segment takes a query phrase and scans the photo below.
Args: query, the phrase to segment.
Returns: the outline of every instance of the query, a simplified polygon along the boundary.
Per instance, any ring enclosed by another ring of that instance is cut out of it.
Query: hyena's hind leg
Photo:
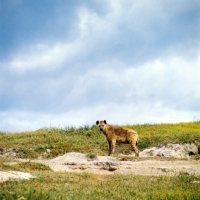
[[[140,152],[137,146],[137,141],[133,141],[135,142],[130,142],[131,147],[132,149],[135,153],[135,157],[139,157],[139,152]]]

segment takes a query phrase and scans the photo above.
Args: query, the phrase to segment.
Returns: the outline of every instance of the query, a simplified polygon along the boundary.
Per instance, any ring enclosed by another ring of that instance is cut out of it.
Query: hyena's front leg
[[[116,141],[114,140],[112,141],[111,142],[111,148],[110,155],[114,155],[113,154],[115,151],[115,145]]]
[[[112,148],[111,141],[108,141],[109,148],[108,151],[108,156],[110,156],[112,151]]]

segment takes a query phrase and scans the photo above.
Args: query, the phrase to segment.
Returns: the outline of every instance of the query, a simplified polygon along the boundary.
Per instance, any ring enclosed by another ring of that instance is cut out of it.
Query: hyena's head
[[[101,121],[96,121],[96,125],[99,127],[100,131],[103,131],[105,128],[107,123],[106,120],[99,120]]]

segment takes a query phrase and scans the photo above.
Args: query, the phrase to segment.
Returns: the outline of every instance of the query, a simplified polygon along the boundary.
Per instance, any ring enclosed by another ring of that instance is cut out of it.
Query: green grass
[[[107,155],[107,151],[108,147],[107,142],[104,135],[100,132],[96,126],[85,126],[79,128],[69,127],[64,129],[54,128],[50,128],[40,129],[36,131],[28,132],[16,133],[8,134],[0,133],[0,149],[3,149],[12,147],[18,153],[18,157],[23,158],[38,158],[38,156],[42,156],[48,158],[52,158],[57,156],[62,155],[68,152],[80,152],[89,154],[100,155]],[[154,124],[132,125],[128,125],[125,127],[133,128],[138,132],[139,136],[139,141],[138,145],[140,150],[150,147],[156,146],[160,144],[171,143],[189,143],[193,142],[200,143],[200,121],[196,122],[185,123],[171,124]],[[131,152],[129,145],[117,144],[116,147],[116,154],[123,152],[127,154]],[[51,150],[51,153],[46,153],[47,148]]]
[[[34,175],[38,177],[30,180],[14,181],[7,181],[0,184],[0,199],[12,200],[19,199],[27,199],[31,200],[40,199],[62,199],[66,200],[71,199],[77,200],[94,199],[104,200],[105,199],[113,199],[118,200],[127,199],[172,199],[170,200],[178,199],[192,199],[196,200],[200,198],[200,189],[199,184],[200,178],[183,174],[172,177],[162,176],[156,177],[150,176],[118,175],[97,175],[86,173],[59,173],[48,171],[39,172],[34,171]]]
[[[76,129],[74,128],[59,129],[55,128],[47,129],[41,129],[36,131],[11,134],[0,134],[0,148],[6,148],[13,147],[18,154],[19,158],[36,158],[41,155],[44,155],[47,149],[51,150],[51,154],[46,154],[46,157],[50,157],[49,158],[64,154],[64,153],[73,151],[80,152],[85,152],[90,153],[97,154],[103,150],[100,149],[106,150],[106,145],[103,137],[94,126],[89,128],[85,127],[81,127]]]
[[[27,199],[31,200],[40,199],[62,199],[66,200],[97,199],[111,199],[115,200],[144,199],[160,200],[170,199],[174,200],[185,199],[200,199],[200,176],[198,177],[186,174],[182,174],[175,176],[146,176],[124,175],[100,175],[85,173],[64,173],[54,172],[48,167],[39,163],[27,162],[17,162],[14,160],[0,157],[0,170],[14,170],[32,173],[36,177],[30,180],[8,181],[0,183],[0,200],[4,200]],[[29,132],[6,134],[0,131],[0,149],[13,148],[18,153],[18,157],[23,158],[36,158],[40,156],[47,158],[52,158],[65,153],[74,151],[86,153],[89,159],[95,159],[97,155],[107,155],[107,143],[105,138],[99,131],[96,126],[86,126],[78,128],[70,127],[64,129],[54,128],[47,128]],[[191,122],[189,123],[167,124],[155,124],[129,125],[125,126],[135,129],[139,134],[139,146],[140,150],[160,144],[171,143],[188,143],[193,142],[200,143],[200,122]],[[116,154],[122,152],[130,153],[130,145],[117,144],[116,149]],[[47,149],[52,150],[47,154]]]

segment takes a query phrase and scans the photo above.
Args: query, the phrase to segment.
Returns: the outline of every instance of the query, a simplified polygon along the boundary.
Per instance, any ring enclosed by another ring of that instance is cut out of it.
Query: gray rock
[[[195,155],[198,154],[198,147],[197,145],[193,143],[189,144],[190,143],[182,144],[174,144],[170,143],[165,145],[160,145],[157,147],[150,148],[148,149],[143,150],[145,151],[140,152],[140,156],[142,157],[157,156],[169,157],[182,158],[187,158],[191,156],[191,155]]]

